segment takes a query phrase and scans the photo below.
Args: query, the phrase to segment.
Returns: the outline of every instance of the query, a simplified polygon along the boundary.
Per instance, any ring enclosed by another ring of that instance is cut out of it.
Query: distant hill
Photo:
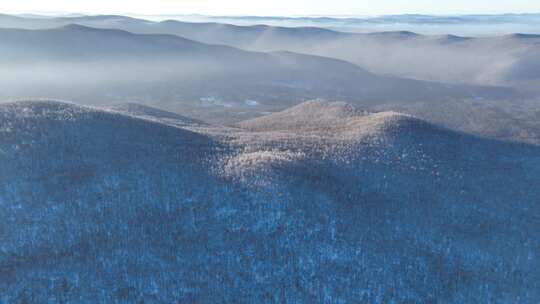
[[[39,19],[10,16],[0,16],[0,26],[34,29],[56,27],[72,23],[101,28],[110,28],[121,29],[136,33],[176,35],[206,43],[227,45],[254,51],[270,52],[283,50],[346,60],[376,73],[388,74],[401,77],[453,83],[462,83],[482,85],[511,85],[528,91],[529,85],[525,88],[524,80],[538,82],[539,77],[529,74],[525,77],[516,75],[515,70],[531,69],[521,58],[529,58],[538,51],[539,35],[522,33],[495,36],[482,35],[478,38],[444,34],[430,35],[420,35],[406,30],[398,31],[382,31],[366,34],[342,32],[320,27],[331,27],[337,23],[341,24],[341,28],[347,28],[347,23],[380,24],[382,30],[386,29],[383,24],[401,24],[405,28],[413,30],[427,24],[443,26],[455,24],[486,25],[493,24],[501,31],[502,26],[531,22],[538,19],[538,14],[515,15],[428,16],[422,15],[386,16],[378,18],[368,18],[364,20],[352,18],[303,18],[280,18],[273,20],[259,17],[257,23],[274,24],[279,21],[283,24],[293,24],[289,27],[262,25],[248,25],[242,26],[223,23],[238,21],[243,18],[205,18],[213,22],[198,22],[194,23],[171,20],[156,22],[121,16],[92,16]],[[295,24],[312,24],[312,26],[292,26]],[[422,56],[418,56],[418,49],[422,49]]]
[[[510,302],[535,303],[540,299],[538,246],[539,212],[540,152],[537,147],[488,140],[445,129],[406,115],[391,112],[367,113],[342,103],[310,102],[284,112],[241,124],[246,129],[211,130],[207,134],[106,110],[64,103],[32,101],[0,105],[0,229],[2,237],[0,256],[0,301],[11,303],[50,302],[53,298],[68,302],[232,302],[239,299],[247,301],[315,302],[325,297],[348,303],[361,299],[371,303],[443,301],[447,303],[474,303],[489,298]],[[315,128],[318,116],[326,122],[325,127]]]
[[[163,105],[167,108],[180,103],[246,106],[246,101],[253,101],[264,109],[282,109],[301,100],[317,98],[337,99],[360,103],[371,103],[387,101],[398,101],[403,102],[419,100],[441,102],[451,99],[502,99],[511,98],[516,95],[512,90],[504,88],[460,85],[456,86],[384,76],[373,74],[345,61],[323,57],[286,52],[264,53],[243,51],[232,47],[204,44],[172,35],[159,35],[133,34],[122,30],[100,29],[73,24],[53,29],[39,30],[0,29],[0,38],[3,42],[0,60],[5,65],[0,73],[2,86],[0,97],[7,99],[25,98],[34,96],[94,103],[98,100],[105,103],[119,103],[136,100],[149,105]]]
[[[170,21],[159,23],[119,16],[90,16],[78,18],[51,18],[60,24],[76,21],[97,26],[124,28],[141,31],[184,34],[195,39],[247,46],[254,43],[273,50],[276,40],[279,46],[321,47],[327,43],[335,44],[337,51],[362,47],[354,56],[365,56],[366,65],[387,65],[390,70],[377,70],[392,74],[402,69],[407,74],[428,72],[429,76],[419,78],[435,79],[442,74],[447,82],[452,73],[464,74],[463,82],[477,82],[466,78],[475,75],[479,63],[493,71],[482,70],[514,88],[514,90],[497,87],[450,85],[377,75],[344,61],[324,57],[306,56],[289,52],[266,53],[248,52],[230,47],[206,44],[172,35],[133,34],[120,30],[97,29],[71,24],[58,28],[36,31],[5,29],[0,31],[4,43],[0,58],[4,63],[0,76],[0,100],[14,100],[38,97],[56,98],[90,104],[107,105],[132,102],[154,106],[219,124],[229,124],[268,113],[279,111],[303,101],[317,98],[348,101],[369,110],[398,110],[455,129],[500,139],[540,143],[540,131],[535,114],[538,110],[538,102],[521,100],[536,98],[535,35],[515,35],[487,38],[474,38],[451,36],[424,36],[405,31],[367,34],[353,34],[315,28],[293,28],[262,26],[243,27],[213,23],[201,24]],[[416,56],[417,52],[399,50],[420,47],[425,56]],[[471,58],[453,62],[460,52]],[[376,46],[377,51],[370,53],[368,45]],[[477,57],[473,49],[480,50],[484,55]],[[520,56],[509,55],[519,50]],[[415,63],[416,59],[431,62]],[[402,60],[401,56],[415,56]],[[351,40],[351,48],[345,42]],[[34,21],[22,18],[26,22]]]
[[[518,141],[536,144],[540,144],[540,122],[537,118],[540,113],[540,104],[534,100],[530,101],[509,100],[497,102],[483,103],[467,101],[459,101],[448,103],[437,103],[439,104],[421,102],[404,104],[381,104],[366,108],[372,111],[386,111],[390,110],[410,114],[428,121],[445,126],[452,129],[475,134],[487,137],[510,141]]]
[[[509,70],[524,68],[518,60],[538,49],[539,35],[514,34],[505,36],[476,38],[445,35],[425,36],[406,31],[388,32],[380,32],[365,34],[347,33],[313,27],[245,26],[239,26],[215,23],[188,23],[176,21],[167,21],[151,25],[139,23],[122,27],[131,31],[145,33],[169,33],[209,43],[217,43],[257,51],[270,51],[285,50],[346,60],[376,73],[389,74],[402,77],[446,82],[491,85],[507,85],[514,84],[513,80],[519,80],[509,76]],[[418,56],[418,49],[422,49],[422,55]],[[527,79],[538,79],[538,77],[530,77]]]
[[[363,118],[367,117],[367,113],[359,111],[352,105],[342,102],[329,102],[322,100],[312,100],[277,113],[245,121],[239,123],[239,126],[254,131],[277,131],[281,130],[290,131],[310,129],[315,130],[328,128],[332,129],[336,127],[336,122],[342,123],[351,118],[355,118],[359,117]]]

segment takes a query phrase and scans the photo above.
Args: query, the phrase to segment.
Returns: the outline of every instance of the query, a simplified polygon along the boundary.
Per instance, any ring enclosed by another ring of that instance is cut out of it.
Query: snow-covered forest
[[[30,101],[0,104],[0,303],[499,303],[536,303],[540,297],[540,240],[539,236],[540,150],[537,146],[486,139],[446,129],[409,116],[393,112],[369,113],[347,104],[315,100],[278,113],[226,127],[214,126],[171,113],[133,104],[107,108],[86,107],[58,101]]]

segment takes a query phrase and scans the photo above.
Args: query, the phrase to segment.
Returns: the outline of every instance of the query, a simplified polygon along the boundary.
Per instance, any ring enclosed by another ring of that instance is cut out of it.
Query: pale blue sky
[[[82,13],[153,14],[189,14],[230,15],[281,15],[285,16],[292,15],[372,15],[414,13],[433,14],[501,13],[540,12],[540,0],[379,0],[229,0],[225,1],[213,0],[0,0],[0,11],[8,13],[35,12],[45,11],[50,12],[78,12]]]

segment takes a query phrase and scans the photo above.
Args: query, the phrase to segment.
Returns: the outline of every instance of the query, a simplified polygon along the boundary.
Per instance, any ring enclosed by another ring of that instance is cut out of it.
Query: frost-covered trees
[[[165,121],[55,102],[28,102],[0,105],[0,189],[0,302],[15,303],[71,302],[84,303],[132,302],[155,303],[213,303],[217,302],[274,303],[336,303],[443,302],[447,303],[510,302],[536,303],[540,297],[538,221],[540,192],[540,151],[537,147],[491,141],[446,130],[407,116],[394,113],[365,114],[342,104],[310,103],[310,118],[302,117],[307,111],[291,111],[241,125],[244,129],[220,128],[197,124],[180,127],[172,121]],[[316,121],[320,110],[331,113],[320,126]]]

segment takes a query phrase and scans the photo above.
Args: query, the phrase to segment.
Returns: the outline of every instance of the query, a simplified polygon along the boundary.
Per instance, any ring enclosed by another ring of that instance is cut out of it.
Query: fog
[[[209,44],[220,44],[258,52],[291,51],[346,60],[374,73],[417,79],[452,83],[503,86],[516,85],[515,81],[530,81],[536,79],[530,72],[528,78],[511,79],[518,67],[512,66],[526,60],[535,60],[531,54],[535,54],[540,37],[515,33],[536,33],[519,26],[539,28],[540,16],[529,15],[457,16],[386,16],[374,18],[300,18],[203,17],[183,17],[189,21],[219,21],[237,24],[241,21],[244,26],[213,23],[189,23],[170,20],[159,22],[120,16],[87,16],[38,19],[9,16],[0,16],[0,26],[33,29],[49,29],[74,23],[105,29],[111,28],[125,30],[133,33],[174,35]],[[109,57],[120,40],[111,32],[108,40],[76,50],[80,53],[105,52]],[[347,25],[367,26],[363,32],[398,30],[393,32],[362,34],[332,31],[327,28],[342,30]],[[451,31],[448,27],[468,27],[473,28],[491,26],[503,29],[499,32]],[[159,50],[155,46],[139,44],[127,54]],[[277,27],[249,24],[256,21],[270,25],[277,23]],[[66,57],[65,49],[59,47],[56,55]],[[441,27],[441,31],[428,31],[425,27]],[[72,44],[86,44],[75,39]],[[182,19],[181,16],[168,16],[174,19]],[[200,46],[192,51],[201,52]],[[341,28],[336,28],[336,23],[341,23]],[[108,46],[104,50],[99,46]],[[425,36],[417,33],[430,34]]]
[[[319,44],[314,43],[310,46],[298,46],[292,47],[300,52],[308,53],[339,58],[355,63],[373,72],[410,78],[455,83],[462,83],[490,85],[506,85],[504,75],[519,59],[523,52],[522,47],[509,41],[507,45],[486,41],[471,41],[445,36],[439,37],[401,37],[385,39],[354,38]]]
[[[505,74],[517,62],[537,48],[540,37],[524,35],[514,35],[494,36],[478,38],[449,35],[426,36],[404,31],[363,34],[354,34],[330,31],[318,28],[294,28],[257,26],[251,27],[242,27],[214,24],[188,24],[169,21],[149,28],[145,27],[134,28],[133,30],[149,33],[164,33],[175,34],[205,42],[223,44],[249,50],[263,52],[285,50],[346,60],[372,72],[409,78],[453,83],[491,85],[509,85]]]
[[[385,31],[411,31],[428,35],[444,35],[448,34],[466,36],[492,36],[519,33],[540,34],[540,14],[505,14],[503,15],[448,15],[444,16],[414,15],[374,16],[356,16],[328,17],[324,16],[286,17],[215,16],[165,15],[136,15],[135,17],[157,21],[172,20],[179,20],[189,22],[215,22],[246,26],[265,24],[275,26],[298,27],[320,27],[333,29],[341,31],[360,33],[367,33]]]
[[[229,124],[280,110],[307,100],[318,98],[347,101],[368,110],[399,110],[458,130],[501,139],[540,143],[540,125],[534,115],[523,114],[538,112],[539,78],[536,67],[539,37],[532,35],[511,35],[476,38],[447,35],[427,36],[405,31],[362,34],[355,34],[310,27],[235,26],[224,24],[169,21],[157,23],[119,16],[35,19],[3,16],[0,22],[30,28],[47,28],[39,30],[0,29],[0,62],[3,68],[0,72],[0,100],[47,98],[69,100],[80,103],[106,106],[126,102],[137,102],[173,111],[218,124]],[[86,26],[69,24],[76,21]]]

